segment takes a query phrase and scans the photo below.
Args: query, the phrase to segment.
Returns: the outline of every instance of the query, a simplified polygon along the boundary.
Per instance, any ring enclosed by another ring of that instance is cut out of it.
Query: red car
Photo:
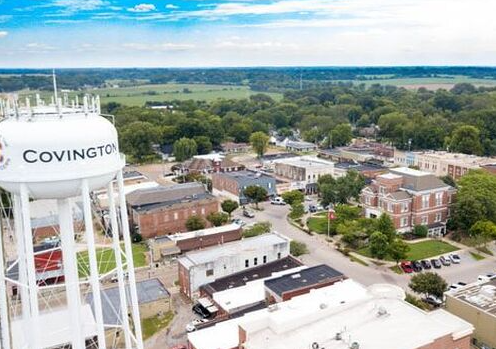
[[[400,263],[400,265],[401,269],[406,273],[413,273],[414,270],[413,269],[412,265],[410,261],[404,261]]]

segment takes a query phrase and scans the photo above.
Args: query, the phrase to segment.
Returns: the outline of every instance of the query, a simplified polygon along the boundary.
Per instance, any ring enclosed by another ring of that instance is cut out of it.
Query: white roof
[[[423,171],[421,171],[407,167],[400,167],[398,168],[394,168],[393,170],[397,173],[401,173],[406,175],[419,177],[423,176],[432,175],[431,173]]]
[[[53,310],[49,312],[40,313],[38,324],[40,338],[37,344],[39,348],[50,348],[63,345],[71,342],[72,334],[69,326],[72,324],[71,315],[67,308]],[[82,330],[85,338],[91,338],[97,335],[96,329],[96,325],[90,305],[86,304],[81,307],[82,321]],[[26,332],[30,329],[26,329],[21,319],[16,319],[12,321],[12,328],[13,348],[23,348],[27,343],[23,342],[27,339]]]
[[[391,173],[387,173],[385,174],[379,175],[379,177],[387,179],[398,179],[402,178],[402,176]]]
[[[246,238],[241,240],[227,243],[220,246],[211,247],[203,250],[187,252],[183,257],[179,258],[178,262],[188,268],[189,268],[195,265],[200,265],[217,260],[221,256],[235,256],[245,251],[258,249],[259,247],[271,246],[284,243],[289,243],[289,239],[276,233],[269,233],[250,238]]]
[[[144,189],[148,189],[158,187],[159,185],[157,182],[153,181],[145,181],[147,182],[135,183],[137,184],[124,185],[123,190],[125,195],[127,195],[137,190]],[[105,191],[98,195],[97,196],[98,202],[99,202],[101,206],[106,207],[108,206],[108,195],[106,189]],[[119,201],[117,200],[118,196],[118,192],[114,190],[114,201],[116,205],[119,205]]]
[[[324,160],[314,156],[302,156],[298,157],[292,157],[274,160],[274,163],[279,163],[293,166],[306,168],[308,167],[326,169],[332,169],[334,165],[334,162]]]
[[[30,201],[29,205],[30,209],[31,223],[33,229],[58,225],[58,211],[57,200],[53,199],[42,199],[40,200],[36,200]],[[71,206],[73,217],[75,221],[83,221],[83,212],[82,208],[81,197],[71,200]]]
[[[240,229],[240,225],[235,223],[231,223],[226,225],[199,230],[190,232],[180,233],[175,234],[171,235],[167,235],[167,239],[168,238],[173,241],[179,241],[192,238],[217,234],[228,232]]]
[[[215,161],[221,161],[226,156],[218,153],[210,153],[212,154],[196,155],[195,154],[194,158],[199,159],[205,159]]]
[[[302,266],[273,273],[268,277],[248,282],[243,286],[230,289],[214,293],[212,296],[214,301],[222,308],[229,313],[234,310],[257,303],[265,299],[265,288],[264,281],[302,270],[307,268],[306,266]]]

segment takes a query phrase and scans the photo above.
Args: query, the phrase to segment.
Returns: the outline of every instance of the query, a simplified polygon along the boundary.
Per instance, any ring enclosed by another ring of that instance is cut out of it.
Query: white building
[[[392,285],[374,285],[367,288],[349,279],[328,287],[313,290],[309,293],[261,310],[246,314],[242,317],[226,321],[211,327],[188,334],[188,341],[191,349],[231,349],[241,347],[248,349],[289,349],[317,348],[336,349],[362,348],[371,349],[420,349],[451,348],[469,349],[471,335],[473,331],[472,325],[443,310],[426,312],[404,301],[404,290]]]
[[[300,184],[301,189],[308,193],[315,193],[317,190],[317,180],[323,175],[334,175],[334,163],[314,156],[301,156],[299,157],[293,157],[276,160],[274,162],[274,173],[278,176],[284,177]]]
[[[220,278],[286,257],[290,254],[290,239],[277,233],[272,233],[227,243],[217,247],[213,247],[198,251],[193,251],[186,254],[178,260],[179,285],[181,291],[190,298],[196,298],[200,286],[210,283]]]

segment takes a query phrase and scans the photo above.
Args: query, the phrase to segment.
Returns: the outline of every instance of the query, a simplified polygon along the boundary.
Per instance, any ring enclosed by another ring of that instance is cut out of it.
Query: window
[[[178,213],[176,212],[174,212],[174,220],[177,220],[178,218]]]
[[[277,257],[277,259],[280,259],[281,258],[281,254],[282,253],[278,252]]]
[[[268,184],[268,188],[271,189],[272,185],[273,184],[269,182]]]
[[[424,225],[428,224],[428,216],[423,216],[422,215],[421,220],[422,225]]]
[[[401,220],[400,224],[402,228],[403,227],[409,226],[408,225],[408,217],[402,217]]]
[[[214,272],[214,271],[213,269],[209,269],[207,270],[206,271],[206,275],[207,277],[212,276],[213,276]]]
[[[422,196],[422,208],[424,209],[429,207],[429,205],[430,195],[428,194]]]
[[[257,266],[258,264],[258,259],[256,256],[254,259],[254,266]]]
[[[393,212],[393,206],[389,201],[387,204],[387,211],[389,212]]]
[[[402,203],[401,204],[401,212],[407,212],[409,208],[408,205],[409,207],[408,203],[404,202]]]
[[[442,214],[440,213],[436,213],[435,222],[441,222],[442,216]]]
[[[248,268],[249,266],[249,261],[247,258],[245,261],[245,268]]]
[[[443,194],[441,191],[440,193],[436,193],[436,197],[435,195],[436,201],[436,206],[441,206],[442,204],[443,198]]]
[[[385,187],[381,186],[379,189],[379,191],[381,194],[385,194]]]
[[[452,202],[452,196],[450,193],[448,196],[448,203],[451,204]]]
[[[201,214],[204,215],[205,215],[205,208],[201,208]]]
[[[371,205],[370,204],[371,201],[369,196],[366,196],[365,198],[365,202],[367,205]]]
[[[265,254],[263,257],[263,262],[264,264],[267,263],[267,257]]]

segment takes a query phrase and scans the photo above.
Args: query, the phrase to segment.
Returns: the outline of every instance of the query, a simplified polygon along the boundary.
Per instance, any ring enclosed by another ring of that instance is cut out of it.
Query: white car
[[[496,278],[496,274],[494,273],[486,273],[488,274],[483,274],[478,276],[478,281],[481,281],[486,282],[492,280]]]
[[[275,197],[270,200],[270,201],[272,205],[286,205],[286,204],[283,198],[281,197]]]
[[[461,258],[456,254],[450,254],[449,257],[452,263],[455,264],[459,264],[461,262]]]
[[[208,322],[208,320],[206,319],[196,319],[186,325],[186,331],[188,332],[192,332],[196,331],[196,326],[201,324],[204,323]]]

